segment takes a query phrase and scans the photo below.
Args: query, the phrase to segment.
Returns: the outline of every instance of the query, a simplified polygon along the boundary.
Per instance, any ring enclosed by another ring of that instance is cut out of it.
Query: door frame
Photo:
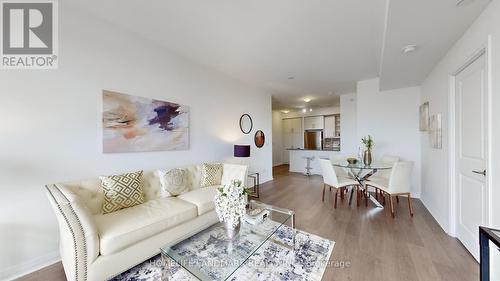
[[[486,208],[487,224],[492,225],[492,188],[491,184],[492,180],[492,95],[492,64],[491,60],[492,56],[492,36],[488,35],[487,40],[453,72],[449,76],[448,110],[449,114],[448,122],[449,136],[448,141],[449,149],[448,153],[449,165],[448,177],[449,181],[449,227],[448,234],[457,238],[456,226],[458,209],[457,211],[456,168],[456,95],[456,76],[463,70],[483,55],[485,56],[487,84],[486,88],[487,120],[487,160],[486,167],[487,171],[486,182],[488,199]]]

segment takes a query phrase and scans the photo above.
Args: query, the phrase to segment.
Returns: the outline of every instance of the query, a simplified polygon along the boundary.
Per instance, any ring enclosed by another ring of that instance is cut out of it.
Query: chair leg
[[[329,190],[331,192],[332,187],[330,185]]]
[[[357,207],[359,207],[359,202],[361,198],[360,192],[359,189],[359,185],[357,185],[356,188],[356,196],[357,194],[356,200],[357,198],[356,202],[357,200],[356,204],[357,202]]]
[[[365,188],[366,193],[365,200],[365,207],[368,207],[368,198],[369,194],[368,191],[368,187]]]
[[[386,203],[385,198],[386,200],[385,196],[386,197],[385,193],[381,190],[379,190],[382,200],[382,204],[384,207]]]
[[[338,193],[338,189],[336,189],[335,194],[334,204],[334,208],[338,207],[337,206],[337,201]]]
[[[367,195],[366,193],[365,200],[365,207],[368,207],[368,196],[370,196],[368,192],[369,191],[366,191]]]
[[[325,183],[323,187],[322,198],[322,202],[324,202],[325,194],[326,185]]]
[[[396,198],[397,204],[399,204],[399,197],[397,195]]]
[[[378,196],[379,198],[378,194],[378,190],[379,189],[375,188],[375,197],[378,202]]]
[[[344,199],[344,191],[345,187],[341,187],[340,190],[340,195],[342,202]]]
[[[413,212],[411,200],[411,196],[409,192],[407,196],[408,200],[408,205],[411,218],[412,216],[413,218]]]
[[[390,200],[391,211],[391,215],[394,219],[395,216],[394,211],[393,196],[389,194]]]

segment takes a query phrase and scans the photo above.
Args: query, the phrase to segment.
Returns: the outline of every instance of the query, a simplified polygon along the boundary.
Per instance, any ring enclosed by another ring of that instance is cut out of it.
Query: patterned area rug
[[[312,281],[321,279],[328,264],[335,242],[303,231],[296,230],[296,249],[292,250],[277,243],[270,241],[265,242],[242,266],[227,279],[232,281],[255,280],[274,280],[287,281],[305,280]],[[160,254],[111,279],[113,281],[139,281],[162,280],[162,272],[164,269],[164,264]],[[177,264],[170,267],[171,280],[185,280],[194,281],[199,280],[186,270]],[[275,240],[290,246],[292,229],[286,226],[279,229],[272,237]]]

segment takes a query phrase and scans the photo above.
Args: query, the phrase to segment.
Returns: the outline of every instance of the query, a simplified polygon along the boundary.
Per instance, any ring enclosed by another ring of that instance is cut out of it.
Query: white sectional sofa
[[[58,219],[60,234],[60,253],[67,280],[105,280],[138,264],[159,253],[160,247],[178,242],[219,221],[215,212],[213,200],[218,186],[200,188],[201,165],[186,167],[188,173],[189,191],[176,197],[163,197],[159,177],[157,171],[143,171],[143,190],[147,201],[143,204],[106,214],[101,213],[104,198],[99,177],[82,181],[47,185],[46,191]],[[248,167],[242,165],[224,164],[221,185],[226,184],[235,179],[245,182]]]

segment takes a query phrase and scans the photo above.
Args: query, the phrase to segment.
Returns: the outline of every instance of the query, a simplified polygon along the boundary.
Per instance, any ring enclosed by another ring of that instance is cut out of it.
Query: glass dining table
[[[372,176],[380,170],[388,170],[392,169],[392,165],[390,163],[378,162],[373,162],[369,165],[366,165],[361,162],[354,164],[350,164],[346,160],[342,161],[332,161],[333,166],[342,168],[346,169],[350,176],[359,183],[361,189],[363,192],[366,188],[366,181]],[[383,208],[383,205],[373,196],[367,193],[368,198],[375,205],[380,208]],[[354,188],[352,188],[350,193],[349,204],[351,204],[354,192]]]

